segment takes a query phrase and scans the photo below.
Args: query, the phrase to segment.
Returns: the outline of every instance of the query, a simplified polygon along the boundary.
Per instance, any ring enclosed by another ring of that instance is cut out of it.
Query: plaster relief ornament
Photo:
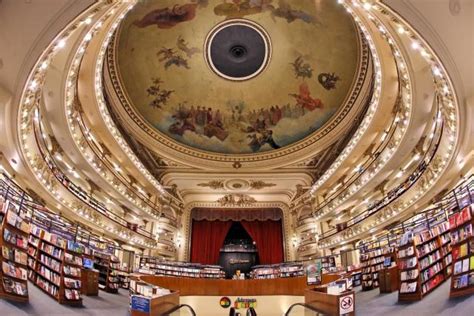
[[[201,183],[197,184],[197,186],[204,187],[208,187],[214,190],[223,189],[224,189],[224,181],[222,180],[213,180],[206,183]]]
[[[244,194],[228,194],[217,200],[218,203],[222,206],[246,206],[254,204],[257,202],[256,199],[248,195]]]

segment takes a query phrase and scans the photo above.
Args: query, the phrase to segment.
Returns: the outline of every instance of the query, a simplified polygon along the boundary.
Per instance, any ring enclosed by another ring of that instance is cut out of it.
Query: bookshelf
[[[283,278],[303,276],[305,275],[305,271],[302,263],[293,262],[295,263],[287,263],[268,265],[260,265],[252,267],[250,274],[251,279],[268,279]]]
[[[95,261],[93,267],[99,271],[99,287],[100,289],[110,293],[118,293],[120,282],[118,275],[118,269],[120,268],[120,264],[119,260],[114,256],[106,253],[94,252]]]
[[[121,266],[117,269],[117,273],[119,280],[120,287],[124,289],[129,289],[130,285],[130,272],[128,268],[123,266]]]
[[[390,262],[395,261],[396,255],[395,247],[389,245],[384,246],[376,246],[369,248],[362,248],[360,251],[360,259],[362,270],[362,290],[365,291],[371,290],[379,287],[379,271],[384,268],[384,263],[386,259],[390,258]]]
[[[360,270],[358,271],[353,271],[351,274],[353,287],[361,286],[362,284],[362,271]]]
[[[0,297],[18,302],[28,302],[27,267],[27,246],[28,234],[30,227],[29,223],[23,218],[19,207],[9,201],[5,201],[2,199],[0,210],[0,219],[1,225],[0,234],[0,245],[2,249],[2,268],[0,271],[0,277],[1,281],[0,288]]]
[[[449,231],[449,223],[446,221],[437,225],[432,228],[426,229],[415,234],[408,232],[403,235],[401,239],[398,254],[398,263],[400,276],[399,301],[413,301],[420,300],[430,293],[451,276],[451,249]]]
[[[48,232],[39,227],[32,225],[30,235],[28,239],[28,265],[29,269],[28,278],[33,283],[45,293],[55,299],[61,304],[82,306],[81,289],[81,278],[82,260],[81,255],[83,251],[83,247],[77,243],[66,239],[56,234]]]
[[[334,272],[336,268],[336,258],[333,256],[327,256],[319,258],[321,261],[321,267],[324,272]]]
[[[468,295],[474,293],[474,242],[473,229],[474,219],[473,221],[474,203],[461,210],[461,211],[450,216],[449,220],[452,245],[453,273],[450,290],[450,297],[456,297]]]
[[[139,270],[139,272],[146,273],[152,273],[156,275],[163,276],[175,276],[180,277],[199,278],[203,278],[220,279],[225,278],[225,273],[222,267],[217,265],[206,265],[194,263],[176,262],[166,262],[157,260],[155,261],[147,257],[147,262]]]

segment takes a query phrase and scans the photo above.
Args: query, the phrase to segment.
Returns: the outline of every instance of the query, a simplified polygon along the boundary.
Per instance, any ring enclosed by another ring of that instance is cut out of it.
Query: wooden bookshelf
[[[154,263],[148,259],[144,266],[139,269],[139,273],[153,274],[163,276],[185,277],[194,278],[203,278],[218,279],[225,278],[225,273],[222,267],[217,265],[205,265],[196,263],[155,261]]]
[[[449,224],[447,221],[439,224],[430,229],[426,229],[415,234],[408,232],[402,237],[398,251],[398,265],[400,276],[399,301],[415,301],[420,300],[431,292],[448,279],[451,273],[451,254],[449,230]]]
[[[21,207],[17,207],[16,204],[6,201],[2,198],[0,204],[0,221],[1,225],[0,234],[0,244],[2,252],[1,257],[2,266],[0,270],[0,277],[1,281],[0,288],[0,297],[13,301],[20,302],[29,302],[28,292],[27,275],[28,271],[27,264],[27,256],[28,234],[30,226],[27,220],[25,220],[20,211]]]
[[[353,287],[361,286],[362,284],[362,273],[361,269],[357,269],[356,271],[351,271],[351,275],[352,279]]]
[[[99,289],[104,290],[110,293],[118,293],[120,282],[117,271],[120,266],[120,261],[116,257],[109,254],[96,252],[94,255],[94,268],[99,271]]]
[[[120,287],[124,289],[129,289],[130,285],[130,271],[126,268],[122,266],[118,269],[117,268],[117,273],[119,280]]]
[[[451,279],[450,297],[456,297],[474,294],[474,240],[473,231],[474,219],[473,215],[474,209],[474,203],[462,209],[461,211],[450,216],[449,220],[450,226],[450,231],[452,243],[453,275]]]
[[[61,304],[74,305],[82,306],[82,299],[80,294],[81,288],[81,269],[82,267],[81,248],[78,244],[64,238],[55,234],[50,233],[36,226],[32,226],[31,233],[29,237],[29,263],[28,265],[30,269],[28,277],[33,283],[45,293],[55,299]]]
[[[295,262],[293,263],[287,263],[268,265],[263,265],[253,266],[250,274],[250,278],[255,279],[271,279],[280,278],[295,277],[304,276],[305,272],[304,267],[302,263]]]
[[[362,270],[362,290],[365,291],[371,290],[379,287],[379,271],[383,269],[384,267],[385,258],[390,258],[390,262],[394,262],[396,258],[396,253],[395,248],[389,245],[384,246],[379,246],[367,249],[360,249],[360,259]]]

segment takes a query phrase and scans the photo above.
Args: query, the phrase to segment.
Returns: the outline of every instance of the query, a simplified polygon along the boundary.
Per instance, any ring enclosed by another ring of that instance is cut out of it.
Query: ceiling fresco
[[[357,73],[359,61],[359,41],[353,21],[336,0],[303,1],[265,0],[228,0],[189,1],[140,1],[128,14],[119,32],[116,55],[116,63],[122,87],[135,110],[147,123],[166,136],[183,145],[209,152],[225,154],[250,154],[274,150],[291,145],[313,134],[332,118],[344,104],[350,92]],[[264,71],[252,79],[236,82],[221,77],[211,70],[205,58],[205,40],[210,31],[217,25],[229,19],[248,19],[260,25],[268,34],[272,48],[270,60]]]

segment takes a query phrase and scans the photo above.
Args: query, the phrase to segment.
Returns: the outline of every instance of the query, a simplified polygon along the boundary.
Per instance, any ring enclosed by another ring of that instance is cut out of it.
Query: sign
[[[132,295],[131,298],[131,310],[147,313],[150,313],[150,299],[142,296]]]
[[[311,263],[307,264],[305,270],[306,270],[307,284],[310,285],[317,285],[321,284],[321,262],[322,261],[318,260],[314,263]]]
[[[236,264],[243,264],[250,263],[250,260],[246,259],[237,259],[232,258],[229,262],[231,265]]]
[[[342,315],[354,312],[354,299],[353,294],[348,295],[342,296],[339,299],[339,315]]]
[[[227,297],[222,297],[220,300],[220,305],[222,308],[226,308],[230,307],[231,304],[231,300]]]
[[[237,309],[246,309],[251,308],[249,307],[256,308],[257,306],[257,300],[255,299],[247,299],[241,298],[239,297],[234,303],[234,307]]]

